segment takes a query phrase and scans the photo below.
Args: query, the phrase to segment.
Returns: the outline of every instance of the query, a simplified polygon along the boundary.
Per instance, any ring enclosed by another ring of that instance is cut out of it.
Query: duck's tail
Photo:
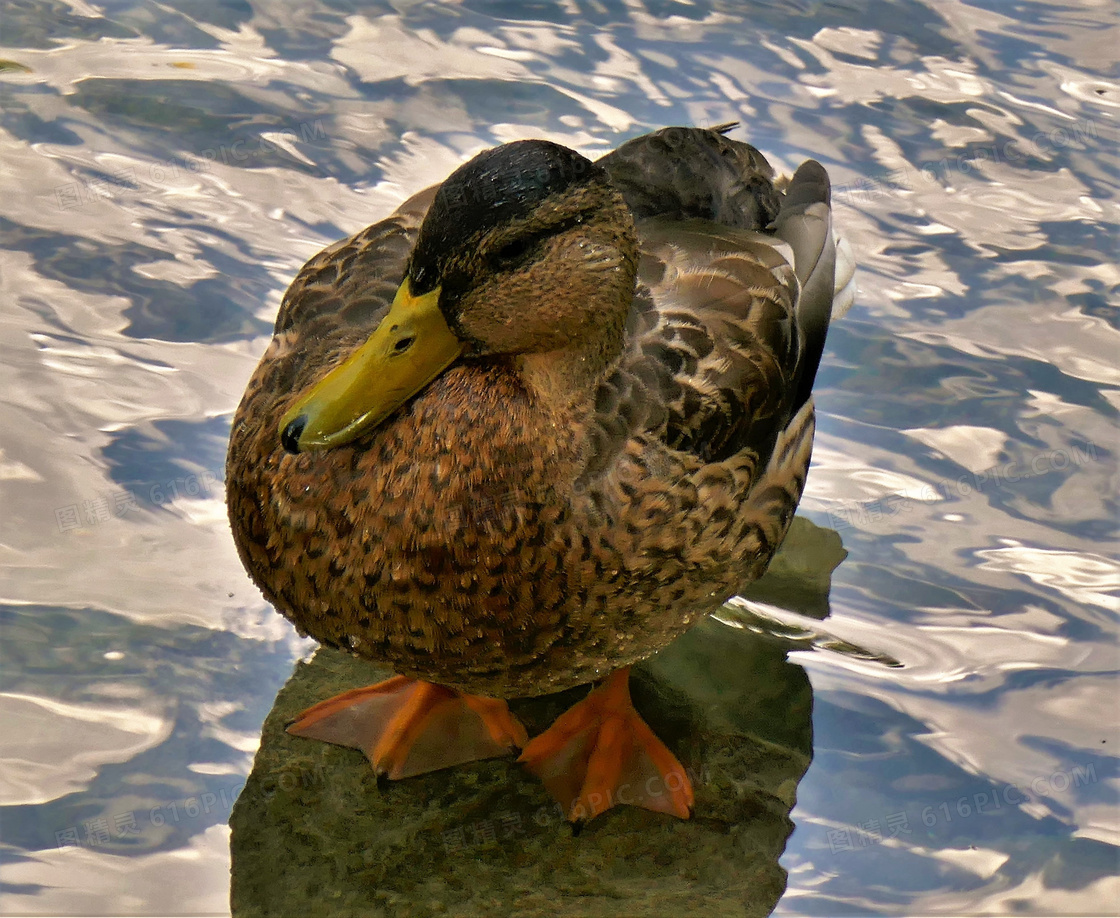
[[[795,271],[801,286],[797,312],[804,339],[797,389],[792,411],[796,412],[809,398],[823,351],[830,321],[847,311],[854,297],[854,260],[849,246],[834,235],[831,217],[830,183],[827,173],[817,161],[809,160],[800,166],[790,181],[773,229],[775,235],[787,243],[793,251]]]

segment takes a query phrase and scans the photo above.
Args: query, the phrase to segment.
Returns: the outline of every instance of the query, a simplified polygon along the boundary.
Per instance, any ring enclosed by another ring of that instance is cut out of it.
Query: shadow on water
[[[235,915],[298,913],[403,913],[422,915],[464,910],[472,914],[567,915],[614,914],[623,900],[628,914],[768,915],[786,888],[786,873],[778,862],[790,834],[797,787],[812,758],[812,689],[804,668],[788,661],[789,640],[707,620],[634,671],[633,696],[637,708],[687,767],[696,790],[695,816],[688,822],[630,807],[617,807],[574,833],[539,783],[510,760],[494,760],[379,786],[362,753],[287,736],[283,728],[300,710],[336,692],[384,678],[389,671],[334,650],[320,649],[309,664],[298,666],[267,719],[255,765],[232,816],[232,907]],[[829,575],[844,556],[838,535],[798,519],[795,533],[756,592],[815,618],[826,617]],[[533,736],[587,691],[579,689],[511,704]]]

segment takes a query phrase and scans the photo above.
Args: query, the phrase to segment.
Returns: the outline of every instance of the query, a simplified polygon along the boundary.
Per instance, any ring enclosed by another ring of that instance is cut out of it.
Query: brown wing
[[[764,464],[777,436],[790,420],[801,342],[794,316],[798,286],[794,271],[773,240],[748,231],[666,221],[649,221],[641,227],[643,252],[640,276],[641,286],[629,320],[627,348],[615,373],[599,389],[597,400],[595,459],[591,473],[606,467],[630,436],[652,435],[673,450],[693,455],[704,463],[719,462],[747,448],[756,453],[756,463]]]
[[[730,140],[722,135],[736,124],[732,123],[709,130],[677,127],[668,128],[633,139],[598,161],[606,168],[613,184],[620,189],[637,221],[660,217],[676,221],[700,219],[727,227],[756,230],[765,230],[777,216],[782,197],[774,185],[774,171],[763,155],[751,145]]]
[[[392,216],[324,249],[306,263],[285,293],[276,321],[272,346],[266,356],[268,373],[255,383],[273,393],[294,392],[311,383],[316,375],[329,368],[368,336],[387,312],[404,274],[406,261],[434,192],[433,187],[405,201]]]
[[[404,275],[405,264],[423,218],[437,190],[432,187],[408,199],[390,217],[324,249],[305,264],[286,292],[277,317],[275,334],[311,325],[324,320],[336,325],[364,328],[367,332],[376,326],[386,311]]]
[[[812,161],[797,171],[784,196],[772,185],[773,172],[758,151],[714,131],[668,129],[627,144],[603,160],[637,216],[643,255],[639,289],[629,321],[628,346],[615,373],[599,390],[590,474],[607,469],[631,437],[654,437],[673,450],[716,464],[742,452],[755,469],[767,467],[778,439],[807,400],[820,356],[832,305],[834,261],[827,174]],[[641,169],[651,178],[644,187],[630,177]],[[658,190],[663,201],[663,216],[654,213]]]

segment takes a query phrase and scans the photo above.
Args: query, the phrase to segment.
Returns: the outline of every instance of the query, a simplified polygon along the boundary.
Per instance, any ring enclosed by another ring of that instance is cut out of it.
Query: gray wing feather
[[[829,179],[823,167],[810,159],[801,165],[791,181],[774,227],[774,234],[788,244],[793,252],[795,271],[801,287],[797,305],[797,318],[804,337],[804,348],[800,363],[797,393],[793,408],[797,408],[809,398],[823,349],[831,314],[835,288],[836,251],[831,218]]]

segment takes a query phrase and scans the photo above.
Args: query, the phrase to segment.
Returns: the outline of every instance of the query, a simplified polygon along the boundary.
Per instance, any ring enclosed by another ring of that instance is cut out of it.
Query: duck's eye
[[[558,236],[583,222],[583,214],[577,214],[561,222],[534,232],[527,233],[504,244],[491,255],[492,262],[499,268],[506,268],[514,266],[522,261],[549,239]]]
[[[576,214],[562,222],[545,227],[533,233],[527,233],[508,242],[490,256],[497,268],[510,268],[514,265],[525,260],[525,256],[540,248],[541,244],[553,237],[569,231],[572,227],[584,222],[584,215]]]
[[[415,338],[413,337],[405,337],[394,343],[393,350],[394,354],[399,354],[405,352],[413,345]]]
[[[550,233],[537,233],[514,240],[504,245],[493,254],[494,261],[501,265],[510,265],[523,259],[542,239]]]

